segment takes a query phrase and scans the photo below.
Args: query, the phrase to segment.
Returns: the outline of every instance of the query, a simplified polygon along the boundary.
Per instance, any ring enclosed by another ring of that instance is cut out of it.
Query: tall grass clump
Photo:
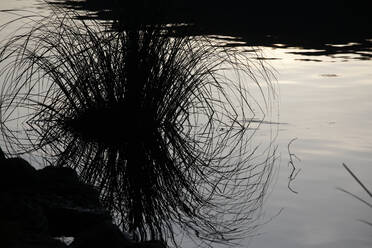
[[[179,244],[177,234],[185,234],[197,241],[228,243],[252,230],[255,226],[255,217],[261,206],[270,177],[274,158],[273,150],[269,149],[260,157],[256,152],[258,148],[250,141],[257,127],[257,116],[262,117],[264,111],[248,91],[249,81],[263,91],[258,81],[269,83],[268,73],[261,65],[250,62],[245,55],[231,49],[217,46],[214,41],[204,37],[184,37],[174,36],[171,30],[159,25],[152,25],[116,32],[94,21],[77,21],[65,10],[54,8],[51,15],[44,18],[24,17],[22,30],[4,42],[0,51],[1,77],[3,81],[1,88],[1,131],[9,153],[18,154],[29,152],[42,155],[44,160],[53,165],[74,168],[85,182],[95,185],[100,194],[102,202],[115,216],[117,222],[138,240],[158,239]]]

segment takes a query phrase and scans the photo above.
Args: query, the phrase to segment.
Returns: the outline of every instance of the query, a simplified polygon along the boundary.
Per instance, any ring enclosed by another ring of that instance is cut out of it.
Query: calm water
[[[256,236],[241,241],[242,247],[309,248],[325,247],[330,248],[355,248],[372,247],[372,227],[357,220],[372,221],[372,209],[335,188],[340,187],[369,200],[368,196],[343,168],[341,164],[346,163],[370,190],[372,187],[372,60],[353,59],[354,54],[345,54],[341,57],[313,56],[297,55],[292,52],[302,52],[294,48],[262,48],[268,63],[276,70],[279,108],[278,112],[280,125],[276,143],[280,152],[280,159],[277,165],[277,173],[264,207],[265,215],[261,222],[268,222],[259,229]],[[291,144],[291,151],[301,160],[294,160],[297,169],[301,169],[296,179],[290,184],[298,194],[291,192],[287,186],[291,169],[288,165],[289,158],[287,146],[292,138],[298,138]],[[19,1],[1,0],[0,9],[28,8],[39,12],[36,7],[30,7],[35,1]],[[0,24],[11,18],[5,13],[0,13]],[[4,37],[6,33],[2,31],[0,38]]]
[[[281,166],[278,179],[265,207],[267,213],[274,215],[278,209],[283,208],[281,214],[260,230],[263,234],[250,242],[253,247],[372,247],[372,228],[356,219],[372,221],[371,209],[362,203],[337,190],[336,187],[341,187],[368,199],[368,196],[350,176],[341,165],[342,161],[348,164],[359,177],[370,189],[372,186],[372,61],[348,60],[327,57],[313,58],[322,60],[321,62],[301,61],[305,57],[289,54],[289,49],[265,49],[267,57],[280,58],[269,63],[278,71],[278,82],[280,90],[280,121],[289,124],[281,126],[277,141],[281,151]],[[288,160],[287,143],[294,137],[299,138],[291,144],[291,151],[302,160],[294,162],[301,172],[291,184],[298,194],[288,191],[287,184],[291,169],[287,166]]]

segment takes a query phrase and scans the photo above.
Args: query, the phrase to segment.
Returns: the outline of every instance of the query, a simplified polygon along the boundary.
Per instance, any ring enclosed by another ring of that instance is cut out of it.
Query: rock
[[[56,241],[47,233],[48,229],[48,220],[44,214],[43,209],[34,199],[17,193],[0,193],[0,233],[1,247],[18,248],[38,248],[55,247],[61,248],[66,247],[61,243]]]
[[[37,171],[40,180],[45,184],[55,184],[53,183],[69,185],[67,184],[73,185],[80,184],[80,181],[76,171],[71,168],[64,167],[60,167],[48,166],[44,168]]]
[[[48,222],[43,212],[43,208],[37,203],[35,195],[35,186],[37,181],[36,170],[28,162],[21,158],[14,158],[6,159],[4,153],[0,150],[0,231],[1,247],[40,247],[30,243],[34,243],[35,237],[45,237],[48,227]]]
[[[48,227],[48,221],[44,213],[44,210],[34,199],[16,194],[12,194],[0,193],[0,222],[17,223],[20,232],[36,234],[46,234]]]
[[[88,229],[92,226],[97,225],[105,221],[111,221],[111,217],[107,211],[100,209],[69,208],[65,207],[58,207],[56,206],[54,207],[45,208],[45,214],[48,220],[49,226],[49,234],[52,236],[75,236]]]
[[[68,201],[75,206],[90,208],[101,208],[101,206],[98,193],[91,185],[85,184],[79,180],[77,173],[71,168],[57,167],[49,166],[37,171],[38,180],[41,185],[40,189],[42,194],[48,198],[48,196],[57,196],[67,202]]]
[[[140,242],[133,245],[132,248],[165,248],[167,247],[165,243],[160,241],[147,241],[143,242]]]
[[[39,201],[43,208],[49,224],[49,233],[53,236],[73,236],[98,223],[105,221],[111,221],[111,217],[108,211],[104,210],[101,205],[99,199],[98,194],[92,186],[85,184],[79,180],[77,173],[72,168],[53,167],[49,166],[37,171],[38,176],[41,184]]]
[[[104,221],[93,225],[75,236],[74,241],[70,244],[69,248],[91,248],[98,247],[121,248],[165,248],[167,247],[164,242],[158,241],[153,241],[137,242],[131,239],[128,234],[122,231],[115,225],[110,221]]]
[[[159,241],[136,242],[129,238],[129,236],[124,233],[115,225],[110,222],[106,221],[92,227],[88,229],[76,236],[74,242],[72,242],[69,248],[88,248],[99,247],[122,248],[166,248],[166,246],[163,242]]]
[[[21,158],[11,158],[9,159],[1,160],[0,169],[1,170],[0,177],[0,191],[18,191],[20,190],[27,191],[31,188],[33,188],[37,180],[36,175],[36,169],[29,164],[28,162]]]
[[[87,229],[83,232],[76,236],[74,240],[69,247],[72,248],[86,248],[99,247],[122,248],[131,247],[133,241],[128,239],[120,230],[117,226],[110,222],[106,221],[105,222],[95,225]]]
[[[123,248],[166,248],[164,244],[158,241],[140,242],[135,242],[127,235],[112,223],[112,218],[109,212],[103,208],[100,202],[98,193],[93,186],[83,183],[73,169],[47,166],[39,171],[32,167],[28,162],[21,158],[6,158],[0,148],[0,237],[1,247],[18,248],[65,248],[70,247],[74,248],[96,247]],[[68,246],[53,237],[72,236],[75,240]]]

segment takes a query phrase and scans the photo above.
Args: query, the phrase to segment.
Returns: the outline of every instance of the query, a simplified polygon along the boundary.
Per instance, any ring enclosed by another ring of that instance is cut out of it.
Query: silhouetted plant
[[[268,149],[261,161],[257,161],[256,147],[250,140],[260,122],[255,121],[259,113],[262,118],[263,111],[248,91],[247,77],[263,92],[258,83],[260,79],[269,86],[269,73],[259,62],[252,63],[246,54],[219,46],[213,40],[206,37],[172,37],[172,31],[162,26],[154,25],[118,32],[113,31],[93,21],[85,22],[77,21],[65,10],[54,8],[52,15],[42,19],[27,18],[26,32],[12,37],[4,43],[0,56],[3,83],[1,91],[1,124],[2,132],[9,153],[40,152],[50,164],[75,168],[83,180],[96,186],[100,193],[103,204],[112,211],[124,229],[140,240],[152,239],[171,240],[177,246],[175,234],[182,232],[198,240],[227,243],[255,228],[254,217],[261,206],[270,176],[274,159],[274,150]]]
[[[365,185],[354,173],[345,163],[342,163],[343,166],[346,170],[354,179],[361,187],[364,191],[365,192],[368,194],[369,198],[372,198],[372,194],[371,192]],[[369,201],[371,200],[366,200],[359,196],[349,191],[339,187],[337,187],[337,189],[349,195],[363,203],[369,207],[372,208],[372,203]],[[360,219],[358,220],[370,226],[372,226],[372,222]]]

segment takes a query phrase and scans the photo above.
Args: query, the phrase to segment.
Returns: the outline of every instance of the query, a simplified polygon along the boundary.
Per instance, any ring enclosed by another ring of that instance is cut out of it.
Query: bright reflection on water
[[[357,219],[371,221],[371,209],[362,203],[337,190],[336,187],[342,187],[368,200],[368,196],[341,165],[343,161],[348,164],[366,186],[372,190],[372,61],[348,60],[325,57],[312,57],[289,54],[297,50],[264,48],[266,57],[280,58],[269,62],[278,72],[278,81],[280,92],[280,121],[289,125],[281,125],[277,141],[281,152],[281,166],[277,183],[273,187],[273,191],[266,204],[266,212],[268,216],[273,215],[283,207],[282,213],[261,229],[262,234],[251,242],[252,247],[372,247],[372,228]],[[296,154],[301,160],[294,163],[302,170],[291,185],[299,194],[290,193],[287,186],[290,169],[287,165],[288,161],[287,143],[294,137],[299,138],[291,144],[291,152]]]
[[[244,247],[309,248],[355,248],[372,247],[372,227],[357,220],[372,221],[369,207],[336,189],[340,187],[368,199],[366,194],[344,169],[341,164],[346,163],[369,189],[372,189],[372,60],[357,60],[333,57],[296,55],[297,49],[263,48],[265,58],[273,58],[267,61],[277,71],[279,104],[279,123],[279,132],[276,140],[281,156],[278,173],[265,206],[265,221],[272,220],[260,228],[258,236],[240,241]],[[296,167],[302,171],[290,185],[298,194],[292,193],[287,186],[291,168],[287,166],[288,160],[287,145],[292,138],[298,138],[291,144],[291,150],[301,161],[294,160]],[[1,0],[0,9],[10,9],[28,6],[35,1],[7,1]],[[8,20],[8,16],[1,13],[0,21],[1,25]],[[265,129],[257,135],[265,141]],[[4,38],[5,33],[1,33],[0,38]],[[356,57],[351,53],[349,57]]]

